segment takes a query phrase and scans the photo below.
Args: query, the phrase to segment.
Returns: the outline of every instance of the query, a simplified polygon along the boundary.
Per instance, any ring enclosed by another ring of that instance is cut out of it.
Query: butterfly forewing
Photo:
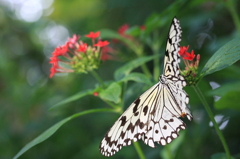
[[[167,42],[164,63],[164,68],[163,75],[160,76],[160,81],[145,92],[131,104],[127,110],[120,116],[104,137],[100,145],[100,152],[106,156],[112,156],[124,146],[130,145],[131,143],[141,139],[150,147],[155,147],[154,142],[163,145],[170,143],[173,139],[177,138],[181,129],[185,129],[185,124],[179,117],[187,116],[190,121],[192,116],[187,106],[189,98],[186,92],[182,89],[186,84],[184,77],[180,75],[179,68],[180,58],[178,54],[179,47],[179,43],[181,40],[181,30],[179,22],[176,18],[174,18],[171,25]]]
[[[178,77],[180,72],[179,71],[179,66],[180,60],[178,52],[179,50],[179,43],[181,40],[181,29],[179,21],[175,18],[174,17],[172,24],[170,28],[169,34],[166,46],[166,51],[164,61],[164,75],[169,78]]]

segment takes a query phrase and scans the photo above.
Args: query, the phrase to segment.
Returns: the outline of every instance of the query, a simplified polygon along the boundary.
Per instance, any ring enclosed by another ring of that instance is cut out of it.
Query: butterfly
[[[100,147],[100,152],[105,156],[111,156],[120,150],[123,146],[127,146],[136,141],[142,139],[145,144],[154,148],[155,146],[154,141],[161,145],[166,145],[179,136],[179,131],[185,129],[185,123],[178,117],[183,117],[187,116],[188,120],[192,120],[192,116],[187,106],[189,102],[189,96],[183,89],[186,85],[184,78],[180,73],[179,65],[180,61],[180,55],[178,54],[179,48],[179,44],[181,40],[181,29],[179,20],[175,17],[174,17],[171,24],[167,42],[164,60],[163,73],[159,78],[159,82],[153,86],[136,99],[117,120],[107,133],[101,142]]]

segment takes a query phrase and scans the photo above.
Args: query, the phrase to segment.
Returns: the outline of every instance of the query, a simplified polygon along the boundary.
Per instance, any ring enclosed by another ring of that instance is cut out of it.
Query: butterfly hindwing
[[[169,90],[162,85],[160,89],[158,100],[158,104],[154,107],[155,111],[154,111],[149,114],[149,119],[147,128],[147,132],[148,133],[144,134],[143,139],[144,143],[152,147],[155,147],[154,142],[156,142],[162,145],[167,145],[165,144],[169,143],[178,136],[178,132],[182,129],[185,129],[185,125],[181,120],[177,118],[181,115],[179,115],[180,110],[176,110],[175,106],[176,107],[177,103],[169,92]],[[169,102],[164,102],[167,101]]]

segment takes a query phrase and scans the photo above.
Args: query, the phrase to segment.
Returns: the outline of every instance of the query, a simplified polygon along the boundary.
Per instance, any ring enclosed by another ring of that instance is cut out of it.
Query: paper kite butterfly
[[[128,108],[117,120],[107,133],[101,142],[100,147],[100,152],[105,156],[111,156],[120,150],[123,146],[127,146],[136,141],[142,139],[144,143],[151,147],[155,148],[154,141],[161,145],[165,145],[169,143],[174,139],[178,137],[180,130],[185,129],[185,124],[179,117],[186,117],[191,121],[192,116],[187,106],[189,102],[189,98],[187,94],[182,88],[187,84],[180,72],[179,65],[180,61],[180,57],[178,53],[179,49],[179,44],[181,40],[181,29],[179,19],[173,18],[168,37],[167,42],[164,63],[163,74],[159,78],[159,82],[146,91],[131,104]]]

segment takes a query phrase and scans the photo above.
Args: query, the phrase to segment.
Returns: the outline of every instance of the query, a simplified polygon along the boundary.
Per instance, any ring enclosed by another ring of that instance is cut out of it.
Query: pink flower
[[[73,49],[75,44],[77,44],[80,37],[80,35],[78,35],[74,34],[72,38],[68,38],[68,42],[67,42],[69,47]]]

